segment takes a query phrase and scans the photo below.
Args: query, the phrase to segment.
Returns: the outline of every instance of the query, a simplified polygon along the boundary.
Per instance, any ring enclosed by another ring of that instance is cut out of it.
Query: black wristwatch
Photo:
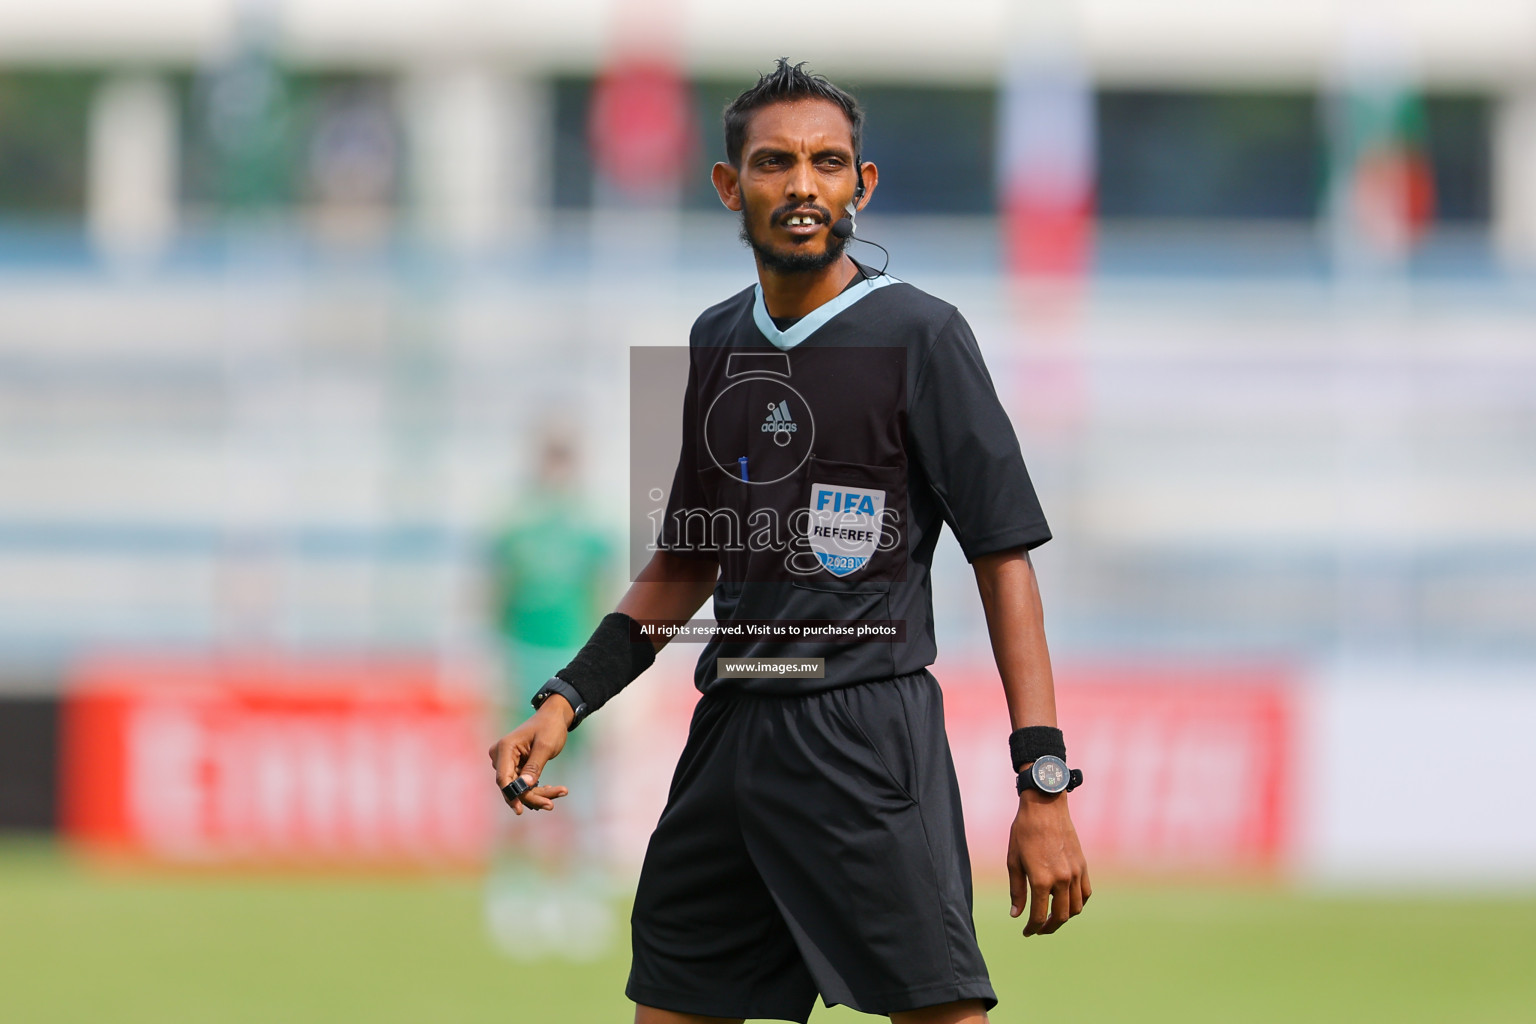
[[[1028,769],[1019,773],[1017,777],[1017,792],[1021,795],[1030,789],[1048,795],[1054,795],[1064,792],[1070,792],[1082,784],[1083,778],[1081,770],[1068,768],[1064,760],[1053,755],[1042,755],[1035,759]]]
[[[557,694],[565,698],[574,710],[574,716],[568,727],[568,731],[574,731],[588,713],[588,706],[573,685],[558,676],[554,676],[549,679],[531,699],[532,706],[536,709],[540,707],[550,695]]]

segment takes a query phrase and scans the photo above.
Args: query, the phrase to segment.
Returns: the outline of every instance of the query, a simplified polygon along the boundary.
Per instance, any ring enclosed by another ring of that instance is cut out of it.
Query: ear
[[[862,211],[869,204],[878,182],[878,168],[874,163],[865,161],[861,166],[859,172],[864,185],[864,195],[857,205],[858,210]]]
[[[718,162],[712,167],[711,180],[723,205],[731,211],[740,212],[742,205],[738,169],[726,162]]]

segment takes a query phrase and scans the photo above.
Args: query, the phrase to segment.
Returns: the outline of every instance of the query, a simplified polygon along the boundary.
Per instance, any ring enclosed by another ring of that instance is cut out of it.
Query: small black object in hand
[[[502,789],[503,794],[510,800],[518,800],[525,793],[533,787],[520,776],[515,778]]]

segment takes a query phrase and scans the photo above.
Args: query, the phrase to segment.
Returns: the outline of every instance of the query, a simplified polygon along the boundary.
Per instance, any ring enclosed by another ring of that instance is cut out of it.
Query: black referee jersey
[[[1013,432],[969,326],[955,307],[889,275],[870,276],[862,275],[838,296],[782,330],[771,320],[757,284],[705,311],[692,326],[680,456],[657,544],[672,553],[718,556],[723,571],[714,593],[714,618],[727,623],[842,623],[840,634],[811,628],[789,640],[780,627],[766,638],[716,638],[701,653],[694,680],[703,693],[723,686],[764,694],[808,693],[915,673],[935,661],[930,566],[941,523],[949,523],[968,560],[1003,549],[1038,546],[1051,536]],[[825,678],[719,678],[718,657],[824,657]],[[849,623],[886,623],[883,632],[850,643]]]

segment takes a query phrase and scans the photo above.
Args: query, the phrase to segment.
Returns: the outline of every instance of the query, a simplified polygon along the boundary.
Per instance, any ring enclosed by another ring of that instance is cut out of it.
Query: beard
[[[765,268],[780,274],[797,274],[818,272],[830,266],[842,256],[848,240],[828,233],[825,248],[819,253],[804,250],[804,245],[809,245],[809,240],[800,247],[787,251],[776,249],[754,235],[750,226],[749,210],[743,204],[739,236],[743,244],[752,249]],[[791,210],[803,208],[804,204],[796,204],[774,214],[772,220],[776,221]]]

